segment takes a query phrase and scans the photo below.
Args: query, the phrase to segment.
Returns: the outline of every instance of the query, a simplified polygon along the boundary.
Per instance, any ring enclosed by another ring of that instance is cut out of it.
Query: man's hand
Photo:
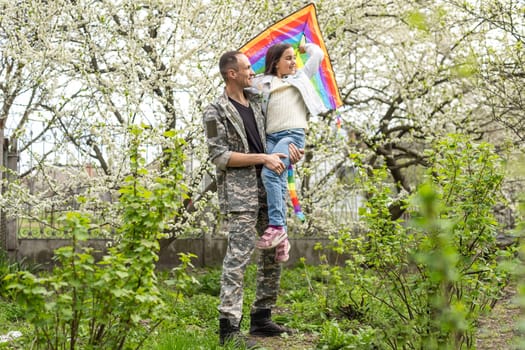
[[[304,149],[299,149],[292,143],[290,143],[289,146],[290,161],[293,165],[294,164],[301,160],[304,154]]]
[[[265,160],[264,165],[269,169],[279,174],[286,170],[284,164],[281,160],[281,158],[284,158],[288,157],[284,154],[282,153],[275,153],[271,154],[267,154]]]

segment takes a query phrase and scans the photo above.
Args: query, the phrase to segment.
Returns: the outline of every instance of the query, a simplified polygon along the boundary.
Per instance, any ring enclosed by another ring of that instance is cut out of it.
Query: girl
[[[290,163],[288,146],[291,142],[298,148],[304,148],[308,116],[322,114],[328,112],[321,99],[313,87],[310,80],[317,72],[323,58],[324,54],[320,47],[311,43],[299,46],[299,52],[309,54],[305,65],[297,71],[296,58],[293,47],[286,43],[280,43],[268,48],[265,59],[265,71],[263,76],[254,78],[254,86],[263,94],[262,105],[263,112],[266,117],[267,153],[284,153],[289,157],[281,159],[287,169]],[[287,186],[286,171],[279,174],[265,167],[262,170],[262,178],[267,194],[269,225],[255,245],[260,249],[271,249],[276,247],[276,262],[284,262],[288,260],[290,247],[286,230],[286,198]]]

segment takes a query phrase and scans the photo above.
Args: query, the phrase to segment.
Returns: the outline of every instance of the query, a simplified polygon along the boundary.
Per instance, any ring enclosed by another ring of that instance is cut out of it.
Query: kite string
[[[287,178],[287,182],[289,194],[293,207],[295,215],[302,221],[304,222],[306,218],[305,217],[304,213],[302,211],[297,194],[295,183],[294,173],[293,166],[294,165],[290,164],[287,171],[288,176]]]

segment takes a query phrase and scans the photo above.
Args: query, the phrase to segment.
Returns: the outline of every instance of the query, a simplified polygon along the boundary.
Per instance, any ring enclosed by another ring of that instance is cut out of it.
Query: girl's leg
[[[286,204],[287,192],[287,170],[283,171],[280,175],[264,166],[262,172],[262,180],[267,193],[268,214],[269,218],[269,225],[267,229],[256,244],[256,247],[260,249],[270,249],[277,246],[287,239],[286,226],[286,220],[287,208]],[[286,157],[281,159],[287,169],[290,164],[289,153],[289,145],[293,143],[300,148],[304,148],[304,133],[301,129],[298,133],[293,130],[284,130],[267,136],[267,151],[273,154],[278,153],[286,154]],[[288,243],[288,251],[285,247],[286,253],[286,257],[289,249]]]
[[[286,188],[287,171],[279,174],[265,167],[262,170],[262,175],[263,183],[267,192],[267,199],[269,214],[269,225],[278,226],[285,226],[286,222],[286,218],[284,213],[286,213],[285,198],[286,200],[286,192],[282,190]],[[268,151],[271,148],[271,153],[283,153],[288,157],[280,159],[285,165],[285,170],[290,163],[289,158],[289,152],[288,148],[293,139],[285,137],[277,141],[269,135],[268,137],[269,141],[268,142],[271,147],[268,147]]]

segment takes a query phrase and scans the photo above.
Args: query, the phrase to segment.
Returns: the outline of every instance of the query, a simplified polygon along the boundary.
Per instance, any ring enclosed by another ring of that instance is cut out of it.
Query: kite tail
[[[339,114],[337,114],[336,119],[337,132],[337,136],[342,137],[343,135],[342,136],[341,126],[342,122],[341,115]]]
[[[300,205],[295,186],[295,180],[294,175],[293,166],[291,163],[288,168],[288,173],[287,182],[289,194],[293,207],[295,215],[302,221],[305,221],[305,216],[303,212],[302,213],[301,205]]]

